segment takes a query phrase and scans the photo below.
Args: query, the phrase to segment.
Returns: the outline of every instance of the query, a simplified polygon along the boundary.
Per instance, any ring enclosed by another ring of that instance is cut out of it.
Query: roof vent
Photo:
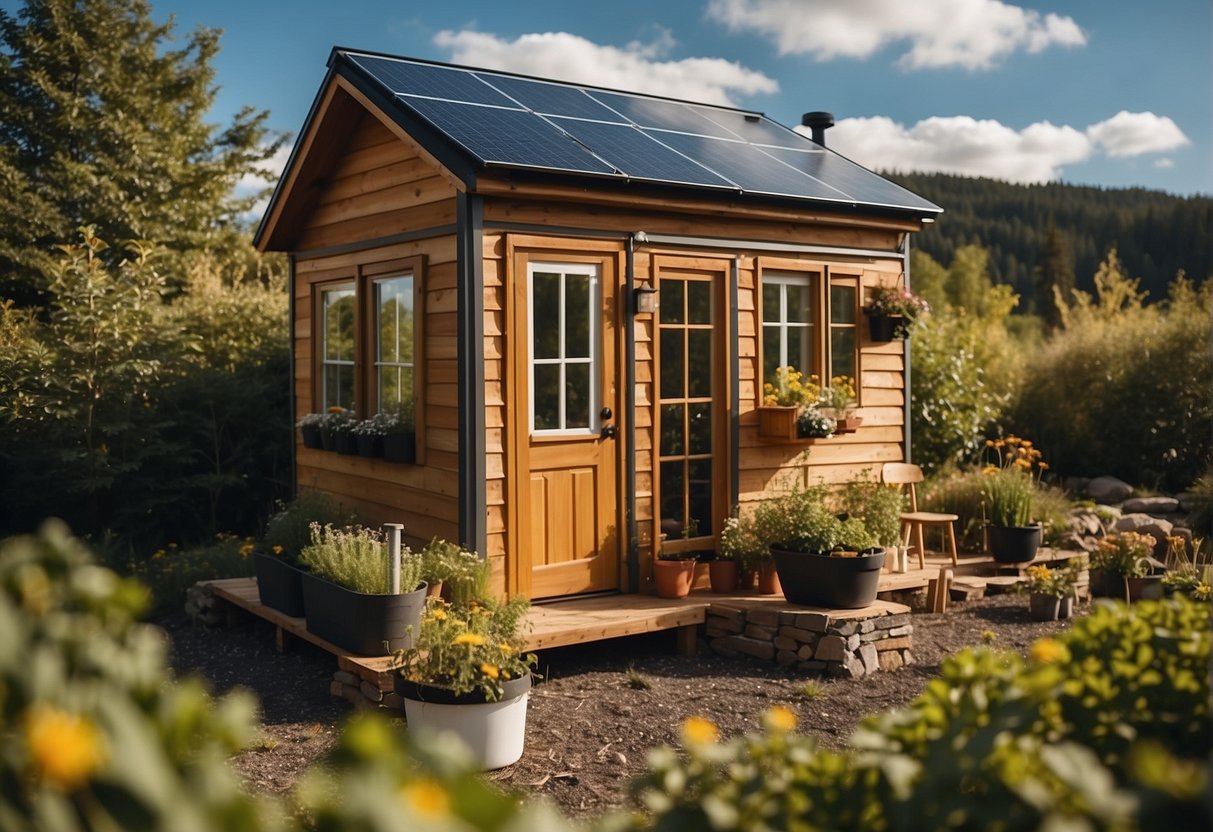
[[[811,128],[811,140],[825,148],[824,131],[835,125],[833,113],[821,111],[806,112],[802,117],[802,125]]]

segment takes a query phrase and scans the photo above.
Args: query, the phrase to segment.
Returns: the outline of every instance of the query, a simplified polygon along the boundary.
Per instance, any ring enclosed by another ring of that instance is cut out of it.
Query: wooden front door
[[[616,256],[545,252],[516,252],[514,259],[515,391],[513,416],[516,454],[516,503],[518,508],[513,555],[517,562],[515,574],[517,590],[535,599],[618,589],[620,560],[619,507],[619,386],[617,378],[617,303],[619,267]]]

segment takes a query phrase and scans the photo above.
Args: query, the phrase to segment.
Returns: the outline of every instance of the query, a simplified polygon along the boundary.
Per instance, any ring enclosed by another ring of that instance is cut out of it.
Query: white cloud
[[[1189,140],[1171,118],[1150,113],[1131,113],[1122,110],[1113,117],[1088,128],[1087,133],[1110,157],[1115,158],[1134,156],[1146,153],[1170,151],[1189,144]]]
[[[958,66],[970,70],[988,69],[1019,49],[1034,53],[1054,45],[1082,46],[1087,39],[1073,18],[1029,10],[997,0],[929,0],[925,2],[886,0],[711,0],[706,14],[732,31],[753,31],[775,41],[780,54],[809,54],[821,62],[841,57],[866,58],[885,46],[906,40],[910,47],[897,62],[904,70]]]
[[[993,120],[978,120],[968,116],[931,117],[908,128],[886,117],[843,119],[827,135],[829,147],[867,167],[879,170],[941,172],[994,178],[1021,183],[1037,183],[1058,180],[1065,166],[1087,161],[1100,151],[1113,159],[1169,150],[1189,142],[1171,119],[1148,113],[1122,114],[1084,129],[1040,121],[1019,131]],[[796,128],[807,135],[807,128]]]
[[[260,173],[256,174],[247,173],[238,180],[233,190],[233,195],[238,199],[259,193],[268,188],[275,186],[285,167],[292,149],[292,144],[288,141],[276,151],[274,155],[262,163]],[[258,201],[240,218],[256,223],[264,213],[269,201],[268,193]]]
[[[1153,167],[1157,169],[1166,170],[1173,169],[1175,165],[1174,160],[1169,158],[1161,158],[1154,161]]]
[[[689,58],[678,60],[663,60],[675,43],[671,35],[664,29],[652,43],[631,42],[623,48],[600,45],[579,36],[562,32],[525,34],[510,42],[489,33],[464,30],[439,32],[433,40],[437,45],[449,49],[454,62],[573,82],[732,106],[732,95],[768,94],[778,92],[778,83],[764,74],[720,58]]]

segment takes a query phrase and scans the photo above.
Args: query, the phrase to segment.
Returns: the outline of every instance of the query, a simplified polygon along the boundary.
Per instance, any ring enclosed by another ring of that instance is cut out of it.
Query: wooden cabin
[[[289,253],[295,416],[343,405],[364,417],[390,406],[415,413],[416,461],[404,464],[296,446],[295,483],[330,493],[372,522],[401,521],[414,543],[442,535],[489,557],[497,591],[539,599],[603,592],[646,592],[658,547],[711,548],[729,512],[791,483],[876,478],[881,464],[908,456],[907,343],[871,340],[863,311],[866,294],[877,284],[908,284],[909,237],[941,209],[759,113],[338,48],[255,238],[259,250]],[[822,377],[854,377],[862,426],[853,433],[812,441],[759,436],[763,380],[784,364]]]

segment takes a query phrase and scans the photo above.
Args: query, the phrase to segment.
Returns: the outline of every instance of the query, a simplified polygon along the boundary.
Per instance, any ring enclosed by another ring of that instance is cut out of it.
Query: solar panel
[[[466,70],[456,69],[369,56],[350,56],[354,61],[371,73],[392,92],[397,94],[420,95],[467,103],[506,106],[516,106],[513,102]]]
[[[663,182],[692,184],[733,189],[735,184],[713,173],[703,166],[657,142],[633,126],[555,118],[556,123],[630,178],[643,179]]]
[[[931,213],[940,211],[934,204],[816,144],[808,138],[762,115],[738,110],[563,83],[364,54],[340,52],[481,164],[610,177],[839,203],[853,203]]]
[[[485,163],[613,175],[614,169],[597,158],[549,123],[529,112],[518,109],[506,109],[422,98],[398,96],[400,100],[414,109]]]
[[[626,119],[591,98],[582,89],[549,83],[533,81],[506,76],[484,74],[479,76],[526,107],[544,115],[564,116],[624,123]]]

